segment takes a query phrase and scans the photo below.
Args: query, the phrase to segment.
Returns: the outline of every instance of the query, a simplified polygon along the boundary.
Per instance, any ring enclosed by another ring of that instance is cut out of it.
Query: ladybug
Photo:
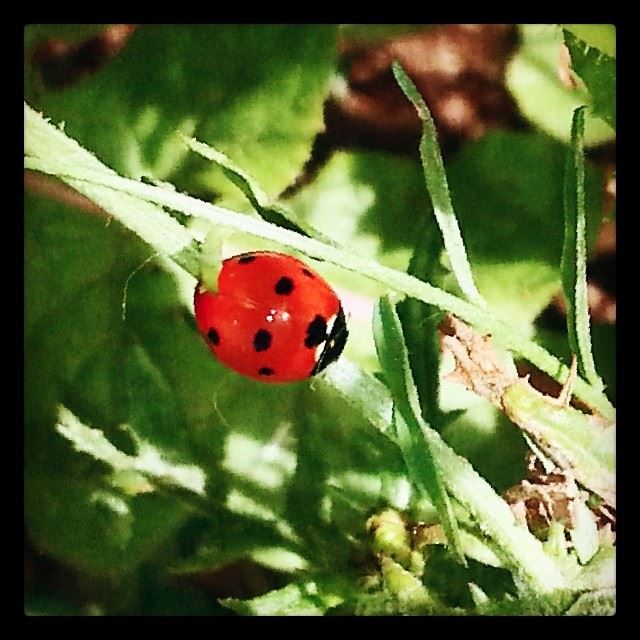
[[[279,383],[303,380],[322,371],[326,366],[337,359],[343,350],[348,334],[344,312],[339,298],[323,278],[298,259],[275,252],[260,251],[241,254],[224,260],[218,278],[218,292],[206,291],[202,284],[197,285],[194,297],[195,315],[198,328],[213,354],[223,363],[240,374],[269,383]]]

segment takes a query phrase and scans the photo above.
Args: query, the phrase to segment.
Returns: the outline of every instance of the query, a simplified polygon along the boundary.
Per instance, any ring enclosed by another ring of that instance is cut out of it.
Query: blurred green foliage
[[[36,590],[28,592],[24,609],[30,614],[159,613],[218,615],[231,613],[398,613],[398,598],[384,587],[361,588],[361,578],[371,572],[365,520],[375,511],[391,506],[420,518],[434,518],[433,506],[412,492],[399,449],[372,427],[367,407],[391,408],[366,373],[378,370],[371,328],[372,307],[385,288],[335,267],[315,264],[344,296],[351,334],[345,360],[336,364],[333,375],[287,386],[271,386],[240,378],[213,360],[198,334],[188,303],[193,279],[176,276],[152,250],[115,223],[39,196],[27,195],[25,207],[25,521],[36,547],[84,576],[89,600],[81,605]],[[188,151],[175,132],[195,136],[221,150],[256,179],[270,197],[276,196],[298,176],[323,125],[322,110],[336,66],[338,27],[329,25],[163,25],[138,27],[122,52],[97,72],[69,88],[47,91],[26,57],[25,99],[124,176],[168,180],[179,189],[246,211],[246,201],[216,167]],[[524,41],[508,79],[524,113],[544,132],[497,132],[465,145],[446,165],[454,205],[479,290],[502,320],[537,336],[558,355],[568,355],[565,332],[538,329],[533,322],[559,288],[562,239],[562,185],[565,147],[547,136],[568,140],[565,113],[577,101],[550,77],[559,30],[535,33],[524,27]],[[392,267],[406,270],[420,233],[435,252],[440,243],[424,182],[418,159],[366,151],[340,151],[286,204],[326,235]],[[443,429],[443,437],[499,490],[522,478],[525,447],[519,432],[495,409],[451,382],[441,381],[442,411],[461,410],[461,414]],[[207,476],[205,497],[159,483],[115,476],[109,466],[76,449],[55,428],[61,405],[127,455],[141,455],[140,439],[151,442],[164,461],[193,465]],[[277,571],[291,584],[252,601],[228,601],[225,608],[166,578],[195,576],[243,558]],[[481,583],[497,612],[528,612],[526,603],[502,601],[514,589],[504,570],[473,564],[469,570],[452,569],[448,553],[436,551],[428,585],[450,607],[471,607],[467,581]],[[29,25],[25,31],[25,53],[48,36],[75,42],[98,33],[103,25]],[[615,328],[593,327],[596,365],[615,397]],[[592,166],[587,173],[587,212],[591,240],[599,223],[603,177]],[[586,127],[592,143],[613,138],[613,132],[599,120]],[[429,267],[438,282],[456,290],[439,255]],[[526,83],[534,75],[545,80],[536,103]],[[455,574],[455,585],[437,577]],[[574,31],[593,46],[592,35]],[[121,316],[126,285],[126,315]]]

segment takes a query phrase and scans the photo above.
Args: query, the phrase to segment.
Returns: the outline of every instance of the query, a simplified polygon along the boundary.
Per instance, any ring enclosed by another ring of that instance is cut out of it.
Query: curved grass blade
[[[418,395],[412,375],[399,317],[394,306],[386,296],[379,300],[374,313],[374,334],[376,346],[384,377],[395,403],[395,428],[397,440],[407,466],[409,475],[420,491],[424,491],[436,507],[450,547],[461,563],[466,564],[460,540],[460,535],[450,500],[443,483],[442,474],[425,438],[424,432],[428,427],[424,421]]]
[[[206,159],[212,161],[220,167],[227,178],[240,190],[263,220],[306,236],[315,238],[324,242],[333,243],[330,239],[309,225],[301,221],[292,220],[293,215],[287,208],[277,203],[273,203],[254,178],[241,169],[229,158],[225,154],[198,140],[181,135],[182,139],[189,148]]]
[[[572,122],[571,142],[566,164],[564,190],[565,231],[561,263],[562,283],[567,306],[567,324],[570,346],[577,357],[580,370],[591,385],[600,390],[604,388],[603,382],[597,374],[592,352],[587,294],[587,279],[586,275],[587,261],[585,199],[584,131],[585,106],[575,110]]]
[[[419,399],[424,420],[438,431],[444,426],[445,417],[440,409],[440,366],[441,354],[438,327],[445,313],[433,305],[426,304],[414,298],[408,297],[397,305],[397,310],[401,323],[412,373]],[[407,273],[427,282],[432,282],[439,268],[439,261],[442,248],[442,243],[437,233],[423,233],[418,238],[408,269]]]
[[[461,289],[469,300],[480,306],[485,306],[485,302],[476,287],[466,253],[464,243],[452,205],[449,189],[434,122],[428,108],[419,92],[400,64],[395,60],[392,65],[394,76],[407,97],[414,105],[423,124],[423,129],[420,147],[420,153],[424,171],[426,185],[431,198],[436,219],[441,231],[446,251],[449,257],[452,270]]]

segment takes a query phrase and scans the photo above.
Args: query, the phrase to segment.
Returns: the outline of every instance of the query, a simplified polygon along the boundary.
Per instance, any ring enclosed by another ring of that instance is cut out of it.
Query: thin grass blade
[[[590,325],[587,292],[587,278],[586,274],[587,262],[585,198],[584,188],[585,176],[584,153],[584,136],[585,106],[575,110],[572,122],[571,144],[567,157],[564,194],[565,230],[561,267],[563,288],[567,306],[567,327],[571,349],[576,354],[580,371],[592,386],[600,390],[605,386],[596,371],[591,344]]]
[[[419,489],[427,494],[437,508],[449,545],[462,564],[466,564],[460,540],[460,535],[449,497],[445,489],[442,474],[425,438],[424,431],[428,428],[423,418],[418,395],[412,375],[399,317],[394,306],[386,296],[379,300],[374,316],[374,336],[383,374],[388,385],[395,403],[396,414],[395,424],[397,439],[408,469],[410,477]]]
[[[416,87],[398,62],[393,61],[393,72],[398,83],[407,97],[416,108],[423,124],[423,131],[420,146],[420,153],[424,171],[426,185],[431,198],[436,219],[440,228],[453,273],[462,291],[469,300],[480,306],[485,306],[485,302],[476,287],[457,219],[454,212],[436,130],[430,111]]]
[[[183,140],[191,150],[218,165],[222,170],[224,174],[243,194],[251,204],[257,213],[266,221],[286,229],[327,242],[333,242],[317,230],[300,220],[294,220],[294,214],[281,204],[274,203],[262,189],[255,179],[239,167],[223,153],[193,138],[181,136]]]
[[[440,372],[441,351],[438,327],[444,316],[444,312],[436,306],[427,304],[411,297],[407,297],[396,306],[401,323],[412,374],[418,394],[424,420],[439,432],[457,412],[444,413],[440,407]],[[440,236],[436,233],[421,233],[418,239],[408,268],[407,273],[423,281],[436,284],[437,275],[441,269],[440,262],[442,243]]]

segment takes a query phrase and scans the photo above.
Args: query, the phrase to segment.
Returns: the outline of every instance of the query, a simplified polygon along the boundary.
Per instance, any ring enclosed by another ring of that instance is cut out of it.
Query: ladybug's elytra
[[[348,334],[345,317],[340,300],[323,278],[298,259],[284,254],[263,251],[246,253],[224,260],[218,278],[218,292],[208,292],[200,283],[196,288],[194,299],[196,321],[199,329],[213,354],[223,363],[240,374],[266,382],[275,383],[298,381],[316,374],[338,358],[344,347]]]

